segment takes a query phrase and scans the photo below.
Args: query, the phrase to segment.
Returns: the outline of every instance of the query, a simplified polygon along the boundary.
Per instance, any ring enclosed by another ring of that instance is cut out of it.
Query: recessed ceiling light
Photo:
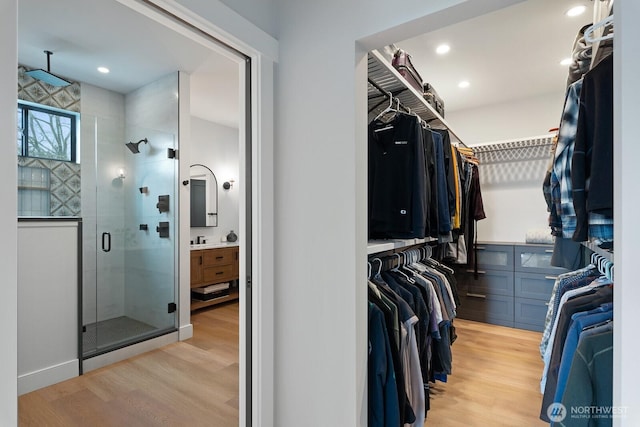
[[[470,86],[470,82],[465,80],[466,81],[461,81],[458,85],[459,88],[466,88]]]
[[[110,72],[110,71],[107,67],[101,66],[96,69],[101,73],[106,74]]]
[[[436,53],[440,55],[442,55],[448,53],[450,50],[450,46],[446,44],[440,44],[436,49]]]
[[[572,58],[566,58],[561,61],[560,60],[560,65],[564,66],[568,66],[569,65],[573,62]]]
[[[578,16],[585,12],[587,6],[581,5],[570,8],[566,13],[567,16],[572,17]]]

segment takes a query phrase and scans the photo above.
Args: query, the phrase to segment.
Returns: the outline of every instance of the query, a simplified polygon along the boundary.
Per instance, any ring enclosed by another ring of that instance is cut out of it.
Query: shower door
[[[176,203],[175,194],[178,162],[167,157],[168,148],[175,148],[175,135],[151,129],[126,127],[114,119],[95,118],[95,176],[95,216],[93,238],[95,269],[83,287],[83,357],[87,358],[176,330],[177,277],[176,272]],[[137,153],[125,146],[125,142],[136,142],[146,138],[147,142],[140,142]]]

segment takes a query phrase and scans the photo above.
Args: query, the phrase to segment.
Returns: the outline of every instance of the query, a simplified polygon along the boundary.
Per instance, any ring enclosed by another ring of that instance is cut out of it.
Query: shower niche
[[[82,326],[82,356],[85,361],[99,355],[176,330],[177,275],[176,198],[178,162],[167,157],[167,149],[177,149],[178,100],[166,95],[177,92],[178,76],[176,72],[122,97],[122,113],[118,114],[83,115],[81,124],[84,171],[92,164],[95,173],[86,173],[83,179],[83,216],[85,220],[83,264]]]

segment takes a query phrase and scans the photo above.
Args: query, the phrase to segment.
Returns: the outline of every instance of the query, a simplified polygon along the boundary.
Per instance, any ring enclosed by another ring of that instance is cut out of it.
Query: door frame
[[[274,232],[273,193],[273,127],[274,64],[277,60],[277,41],[218,1],[211,0],[200,13],[207,16],[210,20],[172,1],[160,0],[115,0],[137,11],[237,62],[240,75],[240,110],[245,112],[240,117],[239,133],[240,145],[240,170],[241,182],[237,184],[240,192],[240,292],[239,413],[241,426],[273,425],[273,335],[273,297],[274,281],[273,240]],[[180,341],[193,336],[193,327],[190,321],[190,238],[189,223],[180,219],[189,217],[189,192],[187,186],[179,186],[179,247],[177,252],[179,309],[178,328]],[[188,120],[181,116],[179,134],[179,182],[189,179],[190,133]],[[188,82],[187,76],[180,72],[180,109],[185,112],[190,102],[188,94],[182,92]]]

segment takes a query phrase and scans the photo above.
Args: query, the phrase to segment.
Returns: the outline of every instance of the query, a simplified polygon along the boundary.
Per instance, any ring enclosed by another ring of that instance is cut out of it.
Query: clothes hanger
[[[400,102],[398,98],[396,98],[389,94],[389,105],[373,119],[376,121],[380,119],[388,113],[394,113],[394,115],[400,112]],[[377,132],[394,128],[390,125],[380,129],[375,129],[374,132]],[[394,109],[394,101],[397,103],[397,107]]]
[[[601,36],[597,37],[593,37],[593,33],[600,28],[604,28],[613,24],[614,20],[613,14],[587,28],[584,32],[584,40],[589,43],[594,43],[609,40],[614,38],[614,34],[612,32],[608,34]]]
[[[413,279],[412,279],[404,272],[400,270],[402,260],[401,262],[401,260],[402,258],[400,253],[396,253],[392,255],[399,257],[398,258],[398,266],[397,266],[391,270],[397,272],[406,278],[409,282],[414,283]]]
[[[372,266],[370,262],[367,262],[368,271],[367,278],[369,279],[371,278]]]

